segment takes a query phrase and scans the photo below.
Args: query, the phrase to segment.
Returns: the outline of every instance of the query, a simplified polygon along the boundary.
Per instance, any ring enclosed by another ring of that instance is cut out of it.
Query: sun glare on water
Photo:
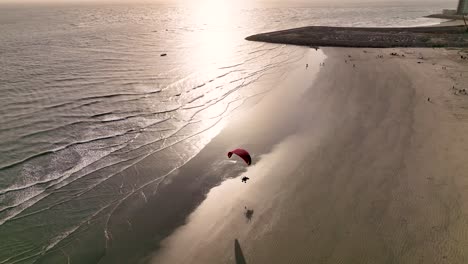
[[[206,24],[211,25],[218,25],[220,26],[230,24],[236,21],[236,13],[241,9],[249,6],[248,1],[241,0],[237,1],[233,0],[202,0],[200,1],[194,1],[192,4],[196,13],[197,18],[197,22]]]
[[[196,50],[191,51],[197,54],[190,54],[194,57],[203,58],[204,61],[211,61],[215,63],[233,52],[233,48],[245,37],[238,29],[246,23],[242,18],[242,10],[249,6],[249,2],[241,0],[239,1],[231,0],[203,0],[199,1],[195,1],[190,4],[190,8],[192,13],[191,18],[191,24],[199,30],[197,34],[191,35],[186,41],[190,43],[197,43]]]
[[[197,70],[201,73],[199,83],[206,83],[205,88],[211,92],[204,94],[204,99],[213,98],[221,98],[226,91],[220,88],[216,89],[209,88],[210,85],[219,85],[219,83],[208,81],[215,79],[223,72],[219,68],[238,63],[239,58],[236,52],[244,41],[245,35],[241,29],[246,27],[246,22],[242,13],[250,5],[246,1],[240,0],[201,0],[199,1],[193,1],[188,8],[190,8],[190,24],[195,28],[195,32],[189,34],[185,34],[185,43],[191,43],[190,54],[186,55],[192,59],[187,62],[187,66]],[[227,105],[224,101],[211,106],[204,111],[200,112],[198,117],[209,123],[222,117],[223,113],[227,108],[236,106],[236,104]],[[216,135],[223,126],[223,121],[215,128],[205,134],[207,139],[210,140]],[[231,76],[237,74],[232,72]],[[231,96],[235,97],[235,92]],[[225,85],[229,85],[228,81]]]

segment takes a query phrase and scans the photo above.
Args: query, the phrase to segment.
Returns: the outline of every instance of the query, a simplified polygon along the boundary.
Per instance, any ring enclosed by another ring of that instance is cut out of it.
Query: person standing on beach
[[[306,70],[308,68],[308,64],[306,64]]]

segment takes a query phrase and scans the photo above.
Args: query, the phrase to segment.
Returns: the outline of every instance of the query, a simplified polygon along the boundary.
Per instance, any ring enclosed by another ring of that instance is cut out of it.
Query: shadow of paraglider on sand
[[[241,248],[239,243],[237,239],[235,239],[235,243],[234,247],[235,253],[236,264],[246,264],[246,261]]]
[[[250,222],[253,216],[254,212],[254,210],[252,209],[248,209],[246,206],[245,208],[246,212],[245,210],[244,214],[248,222]]]

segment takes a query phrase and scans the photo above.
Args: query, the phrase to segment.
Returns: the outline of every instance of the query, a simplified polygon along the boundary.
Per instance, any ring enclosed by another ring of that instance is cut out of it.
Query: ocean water
[[[200,151],[221,130],[228,119],[237,110],[246,108],[271,90],[305,54],[306,48],[244,41],[246,36],[256,33],[309,25],[358,26],[414,26],[434,24],[440,21],[422,17],[452,6],[436,5],[430,6],[342,7],[338,8],[237,5],[208,1],[203,4],[186,6],[168,5],[125,5],[0,7],[0,263],[132,263],[144,252],[130,252],[123,257],[115,252],[133,249],[118,232],[132,232],[134,225],[130,219],[135,210],[145,210],[144,203],[159,195],[159,186]],[[134,247],[157,249],[157,242],[171,230],[150,233],[153,238]],[[117,262],[109,254],[122,257]],[[172,195],[182,196],[191,194],[177,193]]]

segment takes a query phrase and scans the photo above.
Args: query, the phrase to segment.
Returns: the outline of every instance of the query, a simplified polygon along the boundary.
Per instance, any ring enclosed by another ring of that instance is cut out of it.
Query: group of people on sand
[[[459,94],[468,95],[468,93],[466,89],[465,88],[461,89],[459,89],[454,86],[452,88],[453,90],[457,90],[455,92],[455,95]]]
[[[318,65],[322,66],[325,66],[325,63],[323,62]],[[310,64],[306,64],[305,68],[308,69],[309,65]],[[353,67],[356,67],[355,63],[354,65],[353,63]],[[345,64],[346,63],[349,61],[345,60]],[[352,57],[350,55],[347,56]]]
[[[318,65],[322,66],[325,66],[325,63],[321,63]],[[308,69],[309,65],[310,64],[306,64],[305,68]]]
[[[405,57],[404,53],[403,55],[402,53],[401,55],[396,52],[393,52],[389,54],[392,56],[398,56]]]

